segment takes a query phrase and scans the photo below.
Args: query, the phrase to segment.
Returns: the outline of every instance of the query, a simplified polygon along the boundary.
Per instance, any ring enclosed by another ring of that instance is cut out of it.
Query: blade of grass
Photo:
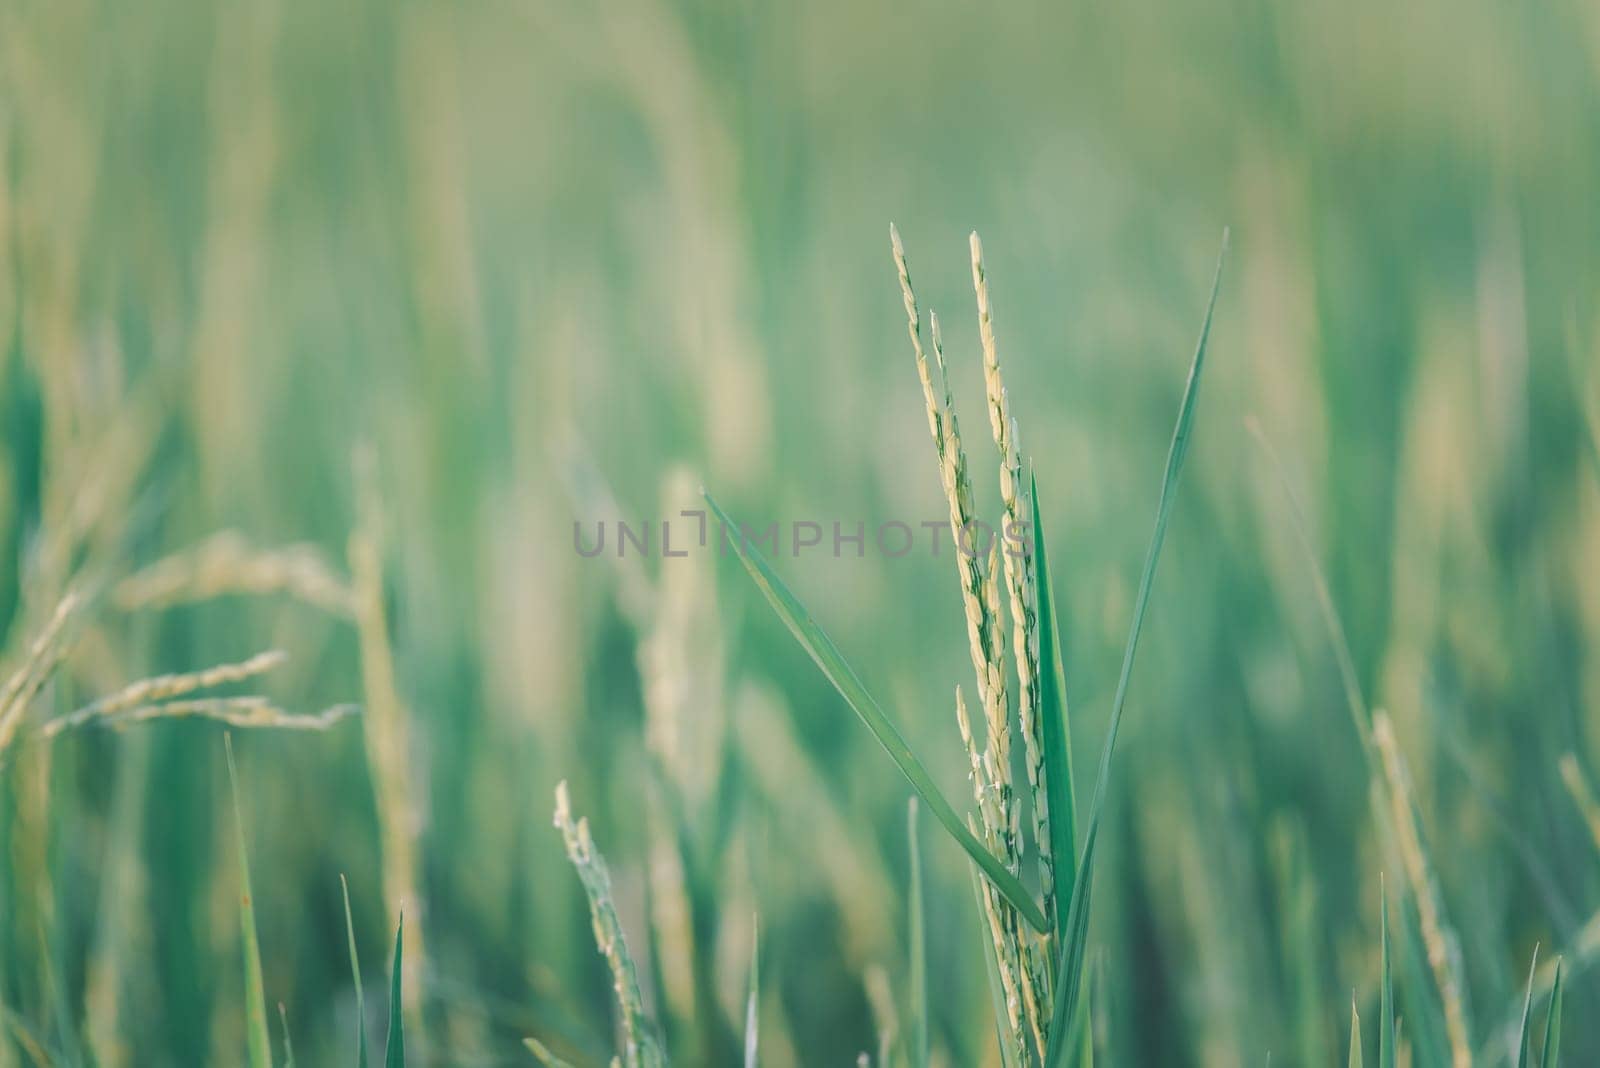
[[[283,1002],[279,1002],[278,1007],[282,1032],[285,1058],[283,1068],[294,1068],[295,1062],[293,1047],[289,1028],[286,1008]]]
[[[240,872],[240,919],[243,951],[244,987],[248,1064],[250,1068],[273,1068],[260,955],[253,905],[250,874],[235,763],[230,734],[224,734],[226,761],[233,804]]]
[[[1348,1068],[1363,1068],[1363,1060],[1360,1024],[1354,994],[1352,994]]]
[[[1556,1068],[1559,1054],[1561,1019],[1563,996],[1563,962],[1561,958],[1557,958],[1555,978],[1551,993],[1545,1026],[1541,1054],[1541,1068]]]
[[[357,1054],[356,1059],[357,1068],[367,1068],[367,1052],[365,1038],[365,1013],[361,971],[355,936],[347,880],[341,872],[340,877],[347,930],[348,946],[355,994],[357,1026],[356,1045]]]
[[[1072,886],[1076,878],[1076,820],[1070,730],[1059,632],[1036,476],[1030,475],[1031,512],[1033,519],[1033,538],[1040,670],[1039,695],[1047,805],[1050,816],[1050,842],[1038,844],[1052,852],[1058,886]],[[1070,896],[1056,893],[1051,923],[1057,933],[1065,928]]]
[[[876,702],[834,643],[755,547],[741,534],[741,530],[708,492],[703,495],[722,525],[724,532],[758,588],[832,684],[854,710],[936,818],[976,862],[999,893],[1037,931],[1046,932],[1049,926],[1041,909],[1021,882],[966,828],[891,719]]]
[[[385,1059],[385,1068],[405,1068],[402,992],[403,928],[404,915],[402,910],[396,931],[390,990],[390,1014]]]
[[[1388,913],[1386,891],[1379,890],[1382,897],[1381,908],[1380,942],[1381,946],[1380,971],[1379,1068],[1396,1068],[1397,1053],[1396,1030],[1388,921]]]
[[[908,802],[907,828],[909,848],[910,880],[909,933],[910,949],[911,1031],[911,1063],[914,1068],[925,1068],[928,1063],[928,1012],[925,935],[924,900],[918,828],[918,802],[913,796]]]
[[[1471,1062],[1457,1059],[1448,1037],[1448,1029],[1418,916],[1417,897],[1407,886],[1401,891],[1398,914],[1398,1010],[1407,1028],[1416,1063],[1424,1065],[1458,1065]]]
[[[1089,812],[1065,927],[1058,952],[1061,962],[1057,970],[1056,993],[1046,1064],[1052,1068],[1063,1063],[1067,1025],[1075,1015],[1080,994],[1097,835],[1108,786],[1110,768],[1129,687],[1136,650],[1172,508],[1192,434],[1195,407],[1228,244],[1228,233],[1225,229],[1206,310],[1168,452],[1153,532],[1143,567]]]
[[[1070,1060],[1074,1051],[1078,1051],[1078,1068],[1092,1068],[1093,1060],[1093,1047],[1091,1029],[1091,1013],[1092,991],[1087,995],[1079,998],[1077,1008],[1071,1020],[1070,1028],[1063,1045],[1064,1055]]]
[[[759,996],[759,919],[753,928],[746,1012],[744,1046],[744,1068],[756,1068],[759,1044],[758,1014]]]
[[[527,1036],[524,1040],[524,1045],[537,1060],[548,1068],[573,1068],[570,1063],[555,1054],[535,1038]]]
[[[1529,969],[1529,973],[1522,1013],[1517,1046],[1515,1068],[1528,1068],[1529,1054],[1529,1027],[1535,975],[1538,961],[1538,946],[1535,945]]]

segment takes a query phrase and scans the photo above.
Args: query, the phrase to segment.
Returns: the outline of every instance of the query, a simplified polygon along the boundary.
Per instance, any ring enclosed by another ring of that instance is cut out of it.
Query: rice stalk
[[[1024,493],[1016,423],[1009,410],[1009,403],[998,360],[987,277],[979,236],[974,231],[969,238],[974,289],[977,303],[986,390],[992,434],[1000,455],[999,480],[1004,517],[1000,541],[1009,544],[1001,554],[1012,622],[1013,657],[1018,679],[1018,710],[1033,813],[1033,830],[1038,849],[1042,903],[1047,915],[1053,915],[1055,898],[1055,863],[1050,826],[1051,815],[1044,758],[1045,740],[1039,710],[1039,644],[1035,581],[1032,560],[1035,533],[1030,523],[1029,500]],[[1008,546],[1014,536],[1018,544],[1015,552]]]
[[[348,548],[366,713],[363,718],[369,768],[376,801],[382,864],[382,887],[389,926],[399,928],[402,910],[409,905],[414,918],[412,949],[407,959],[410,982],[406,984],[406,1013],[411,1017],[414,1033],[421,1034],[421,977],[426,963],[425,909],[420,890],[418,849],[421,815],[412,796],[410,764],[410,713],[398,691],[383,583],[384,548],[382,515],[371,452],[361,451],[355,462],[359,521],[349,538]]]
[[[285,594],[341,618],[354,617],[358,603],[350,582],[338,574],[320,550],[310,544],[297,544],[274,549],[255,549],[236,531],[222,531],[190,548],[160,559],[114,585],[111,595],[112,602],[125,611],[163,608],[236,594],[251,595]]]
[[[996,1022],[1004,1024],[1002,1045],[1011,1050],[1013,1057],[1023,1057],[1022,1063],[1027,1064],[1022,1021],[1023,1001],[1020,986],[1017,946],[1009,936],[1005,911],[999,906],[993,888],[985,881],[977,887],[980,912],[992,944],[992,954],[1004,1013]],[[957,686],[955,699],[958,728],[969,757],[975,800],[980,818],[976,823],[969,817],[968,825],[974,835],[983,837],[990,849],[995,847],[997,817],[994,813],[996,793],[991,787],[984,758],[975,741],[961,688]]]
[[[993,583],[993,552],[998,542],[991,541],[988,570],[973,537],[975,514],[972,489],[945,366],[938,316],[930,314],[930,332],[943,390],[940,418],[943,440],[938,445],[942,480],[945,488],[969,641],[969,650],[977,681],[977,693],[986,723],[985,761],[996,797],[995,830],[1002,860],[1014,875],[1017,869],[1017,843],[1013,835],[1010,736],[1002,647],[997,634],[998,591]],[[909,275],[902,271],[903,284],[909,285]]]
[[[985,970],[991,1002],[991,1012],[1002,1068],[1019,1068],[1017,1051],[1014,1043],[1008,1040],[1007,1022],[1008,1018],[1007,1001],[1004,984],[999,971],[996,943],[986,923],[980,943],[985,963]],[[974,896],[980,916],[985,918],[990,911],[984,896],[986,883],[975,864],[969,864]]]
[[[900,1021],[895,998],[886,969],[880,964],[872,964],[865,969],[862,977],[877,1040],[876,1063],[889,1064],[892,1051],[900,1033]]]
[[[1373,715],[1373,737],[1381,759],[1393,827],[1403,869],[1415,900],[1427,959],[1442,1000],[1452,1062],[1455,1068],[1467,1068],[1471,1065],[1470,1030],[1466,1015],[1459,945],[1445,916],[1440,891],[1422,842],[1404,757],[1399,749],[1389,716],[1379,709]]]
[[[179,700],[141,706],[101,718],[101,722],[116,728],[163,719],[199,718],[212,720],[237,728],[318,731],[327,730],[345,718],[360,712],[360,706],[352,704],[335,705],[316,713],[303,714],[287,712],[264,696],[251,696]]]
[[[237,663],[225,663],[195,672],[165,674],[136,681],[71,713],[49,720],[38,729],[37,735],[44,739],[52,738],[66,730],[77,728],[97,719],[108,719],[125,712],[211,687],[253,679],[269,672],[287,659],[287,654],[272,649]]]
[[[936,391],[920,336],[920,317],[904,248],[897,229],[891,226],[891,250],[897,273],[947,503],[971,658],[986,724],[980,777],[974,780],[987,796],[978,798],[980,816],[989,844],[1013,876],[1019,873],[1022,842],[1011,768],[1012,728],[1007,694],[1000,586],[1003,554],[1007,588],[1017,622],[1018,670],[1025,691],[1020,697],[1032,724],[1033,681],[1037,674],[1026,621],[1029,614],[1022,570],[1000,547],[1018,514],[1017,493],[1021,466],[1004,423],[1005,410],[979,247],[974,247],[974,280],[977,293],[991,421],[1002,455],[1002,496],[1009,489],[1007,520],[985,550],[975,542],[976,515],[972,486],[949,381],[939,319],[930,311],[928,328],[940,385]],[[1043,1055],[1045,1041],[1043,1004],[1048,1000],[1043,967],[1032,942],[1009,909],[989,917],[1005,991],[1011,1034],[1029,1059]],[[1030,783],[1037,782],[1038,749],[1027,756]],[[993,907],[994,895],[985,889],[986,908]]]
[[[920,318],[903,244],[896,228],[891,224],[891,246],[908,320],[908,329],[939,463],[941,482],[946,496],[971,654],[978,685],[978,696],[988,724],[1006,724],[1004,675],[984,581],[982,561],[976,545],[970,545],[975,512],[967,464],[945,366],[938,316],[929,314],[931,340],[940,379],[940,391],[935,391],[921,337]],[[1003,762],[995,761],[1005,778],[996,782],[1002,816],[1009,808],[1009,757]],[[1009,753],[1009,730],[991,731],[990,747],[1002,755]]]
[[[28,706],[70,649],[71,641],[66,635],[69,624],[85,603],[80,595],[69,591],[57,604],[50,618],[31,644],[23,658],[0,690],[0,758],[5,753],[15,739]]]
[[[603,858],[595,848],[586,817],[573,821],[567,784],[563,781],[557,785],[554,824],[562,834],[568,856],[579,877],[588,898],[595,941],[610,968],[621,1020],[624,1043],[623,1062],[627,1068],[660,1068],[668,1063],[652,1032],[652,1027],[644,1008],[634,961],[627,948],[613,899],[609,873]]]

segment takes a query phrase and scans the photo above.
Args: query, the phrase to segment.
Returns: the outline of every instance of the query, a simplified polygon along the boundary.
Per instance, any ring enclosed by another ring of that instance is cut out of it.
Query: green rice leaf
[[[340,877],[347,930],[348,947],[355,993],[357,1030],[356,1039],[356,1060],[357,1068],[367,1068],[367,1052],[365,1040],[365,1007],[360,965],[355,936],[347,880],[341,872]]]
[[[240,872],[240,921],[242,938],[247,1049],[248,1068],[273,1068],[259,946],[254,914],[250,874],[235,763],[230,734],[224,734],[226,759],[233,804]]]
[[[907,828],[909,848],[910,884],[909,922],[911,1013],[911,1063],[914,1068],[926,1068],[929,1056],[927,983],[925,945],[924,899],[918,830],[918,801],[914,796],[908,800]]]
[[[1352,994],[1350,1033],[1348,1063],[1348,1068],[1363,1068],[1363,1060],[1361,1034],[1359,1017],[1354,996]]]
[[[753,928],[746,1011],[744,1046],[744,1068],[756,1068],[759,1043],[758,1019],[759,993],[759,919]]]
[[[786,625],[869,730],[945,829],[967,852],[1006,901],[1037,931],[1046,932],[1049,926],[1040,907],[1020,881],[964,825],[906,741],[828,636],[757,549],[739,534],[740,529],[709,493],[703,494],[753,580]]]
[[[1561,1019],[1563,996],[1563,961],[1558,957],[1545,1026],[1541,1056],[1541,1068],[1556,1068],[1559,1054]]]
[[[1046,795],[1050,821],[1050,841],[1039,846],[1051,850],[1058,888],[1074,885],[1076,873],[1076,819],[1069,719],[1059,632],[1036,477],[1030,477],[1030,484],[1039,649],[1039,712],[1043,738]],[[1069,895],[1056,893],[1051,921],[1055,932],[1065,930]]]
[[[1538,948],[1536,944],[1531,960],[1518,1038],[1515,1068],[1528,1068],[1530,1049],[1530,1038],[1529,1025],[1534,983],[1538,960]]]
[[[1383,895],[1381,906],[1380,943],[1381,947],[1380,966],[1380,1003],[1379,1068],[1396,1068],[1397,1054],[1396,1029],[1386,893],[1380,891]]]
[[[385,1068],[405,1068],[402,998],[403,922],[402,912],[396,932],[390,989],[390,1014],[385,1059]]]
[[[526,1037],[523,1044],[537,1060],[548,1068],[574,1068],[569,1062],[556,1055],[538,1040],[532,1037]]]
[[[1064,929],[1060,933],[1059,964],[1056,974],[1056,991],[1045,1061],[1048,1068],[1065,1064],[1067,1026],[1075,1016],[1081,991],[1097,835],[1108,787],[1110,768],[1129,687],[1136,650],[1172,508],[1192,434],[1195,407],[1228,244],[1228,235],[1225,229],[1208,302],[1168,453],[1153,532],[1143,567],[1084,836],[1081,858],[1076,871]]]

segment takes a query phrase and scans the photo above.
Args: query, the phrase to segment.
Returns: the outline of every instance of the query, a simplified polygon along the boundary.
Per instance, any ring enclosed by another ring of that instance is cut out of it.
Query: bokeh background
[[[357,630],[292,596],[227,596],[131,611],[99,598],[32,721],[140,678],[284,648],[291,659],[263,685],[287,709],[378,701],[405,719],[399,755],[383,773],[358,718],[321,733],[235,733],[269,1001],[283,1003],[301,1064],[347,1063],[355,1019],[338,876],[347,874],[377,1040],[393,898],[382,843],[412,842],[419,1062],[524,1064],[529,1033],[581,1064],[601,1064],[612,1038],[609,982],[549,812],[563,777],[611,863],[625,928],[680,1064],[725,1063],[733,1053],[758,916],[764,1064],[848,1064],[906,1012],[906,786],[730,559],[578,559],[573,522],[672,516],[702,483],[751,521],[935,519],[944,509],[888,249],[887,223],[899,224],[924,304],[940,311],[985,509],[996,512],[965,236],[983,234],[1006,378],[1050,528],[1080,769],[1099,748],[1170,429],[1224,225],[1233,230],[1194,445],[1138,663],[1106,829],[1095,920],[1096,1032],[1108,1064],[1342,1064],[1350,1000],[1374,1005],[1382,845],[1292,498],[1341,614],[1365,695],[1393,716],[1464,963],[1475,1044],[1494,1060],[1535,943],[1567,955],[1569,1063],[1595,1063],[1600,852],[1556,768],[1600,758],[1600,7],[1572,0],[1063,5],[444,2],[5,2],[0,8],[0,618],[15,659],[69,584],[98,588],[226,530],[262,548],[296,545],[350,574],[366,450],[397,701],[384,701]],[[15,747],[0,778],[0,1063],[182,1065],[243,1063],[236,859],[220,730],[202,723],[160,723]],[[969,680],[958,590],[947,555],[781,560],[780,566],[957,800],[967,796],[951,691]],[[976,914],[960,851],[926,829],[933,1048],[941,1064],[994,1062]],[[1282,476],[1246,428],[1252,417],[1282,457]]]

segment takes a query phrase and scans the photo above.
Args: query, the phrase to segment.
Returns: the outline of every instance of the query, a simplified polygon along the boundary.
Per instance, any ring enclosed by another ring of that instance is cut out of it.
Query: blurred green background
[[[736,1047],[754,917],[761,929],[764,1064],[846,1064],[905,1012],[905,785],[730,559],[619,562],[572,552],[573,521],[673,515],[702,483],[751,521],[936,519],[944,508],[888,249],[887,222],[899,224],[924,305],[940,311],[984,509],[996,514],[965,235],[983,234],[1003,365],[1051,535],[1082,792],[1100,743],[1167,443],[1223,225],[1233,232],[1194,447],[1141,651],[1107,824],[1095,919],[1097,1037],[1113,1065],[1341,1064],[1350,997],[1374,1004],[1381,851],[1362,762],[1284,483],[1245,427],[1249,416],[1281,453],[1371,701],[1393,714],[1465,968],[1475,1044],[1496,1056],[1535,942],[1568,956],[1568,1063],[1597,1063],[1600,986],[1582,968],[1600,949],[1600,854],[1556,767],[1600,758],[1600,7],[1575,0],[1059,5],[659,3],[6,0],[0,7],[0,620],[12,664],[69,583],[107,583],[226,529],[263,548],[309,542],[342,573],[359,508],[351,457],[370,445],[383,533],[382,590],[409,736],[400,760],[413,812],[387,824],[416,844],[420,1064],[518,1064],[529,1033],[589,1065],[611,1046],[610,984],[549,813],[563,777],[612,865],[624,925],[680,1064],[723,1063]],[[159,724],[14,748],[0,780],[0,1065],[31,1064],[30,1041],[64,1064],[242,1064],[235,858],[219,730],[200,723]],[[283,1003],[302,1064],[346,1063],[354,1018],[338,874],[348,874],[376,1039],[389,937],[380,843],[386,819],[359,719],[320,733],[236,733],[269,1001]],[[372,698],[356,631],[293,598],[230,596],[140,612],[98,601],[35,720],[141,677],[287,650],[266,692],[295,711]],[[956,800],[967,796],[950,694],[971,678],[953,569],[921,554],[779,561]],[[976,914],[960,851],[927,832],[933,1048],[944,1065],[995,1063]]]

